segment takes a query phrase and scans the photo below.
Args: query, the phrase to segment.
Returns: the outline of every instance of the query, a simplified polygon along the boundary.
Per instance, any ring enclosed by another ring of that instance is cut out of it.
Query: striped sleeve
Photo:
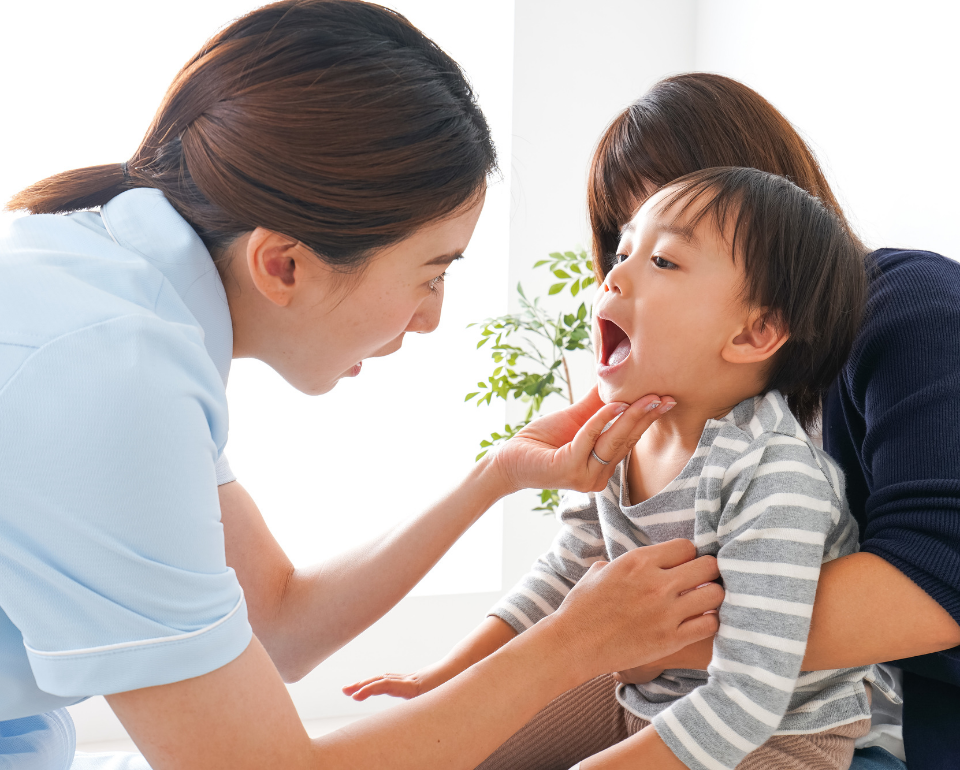
[[[842,518],[848,518],[810,446],[800,438],[765,434],[756,439],[742,456],[758,458],[754,463],[735,463],[724,477],[716,481],[722,506],[717,526],[719,566],[726,593],[707,683],[662,712],[653,722],[658,733],[683,762],[695,770],[730,770],[772,735],[786,713],[800,673],[825,543]]]
[[[570,590],[596,561],[606,559],[606,553],[594,494],[565,493],[558,515],[562,525],[550,549],[536,561],[529,572],[489,613],[508,623],[517,633],[521,633],[557,609]]]

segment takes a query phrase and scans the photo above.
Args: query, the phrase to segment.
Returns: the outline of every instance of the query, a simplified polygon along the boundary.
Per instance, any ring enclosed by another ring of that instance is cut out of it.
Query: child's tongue
[[[620,363],[629,356],[631,349],[631,344],[629,338],[624,338],[611,353],[608,360],[608,366],[614,366]]]

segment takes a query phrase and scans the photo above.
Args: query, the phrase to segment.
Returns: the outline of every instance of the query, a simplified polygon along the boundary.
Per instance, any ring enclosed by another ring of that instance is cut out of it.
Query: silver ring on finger
[[[600,463],[605,466],[610,464],[610,461],[606,461],[602,459],[596,454],[595,450],[591,450],[591,456],[595,459]]]

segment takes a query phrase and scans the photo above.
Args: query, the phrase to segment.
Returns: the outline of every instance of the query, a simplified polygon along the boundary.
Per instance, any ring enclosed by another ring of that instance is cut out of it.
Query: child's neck
[[[728,413],[736,404],[724,405],[688,405],[678,402],[677,406],[669,413],[659,418],[643,435],[631,453],[627,467],[627,479],[630,505],[635,505],[656,495],[680,473],[689,461],[696,449],[708,419],[719,419]]]

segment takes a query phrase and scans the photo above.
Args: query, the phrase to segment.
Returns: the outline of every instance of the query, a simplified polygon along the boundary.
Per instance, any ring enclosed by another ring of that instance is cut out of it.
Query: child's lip
[[[616,349],[625,342],[629,348],[631,343],[629,336],[618,323],[612,320],[605,314],[598,312],[595,316],[600,337],[600,343],[598,352],[599,356],[597,367],[598,376],[606,376],[622,366],[629,357],[629,352],[615,363],[611,364],[609,359]]]

